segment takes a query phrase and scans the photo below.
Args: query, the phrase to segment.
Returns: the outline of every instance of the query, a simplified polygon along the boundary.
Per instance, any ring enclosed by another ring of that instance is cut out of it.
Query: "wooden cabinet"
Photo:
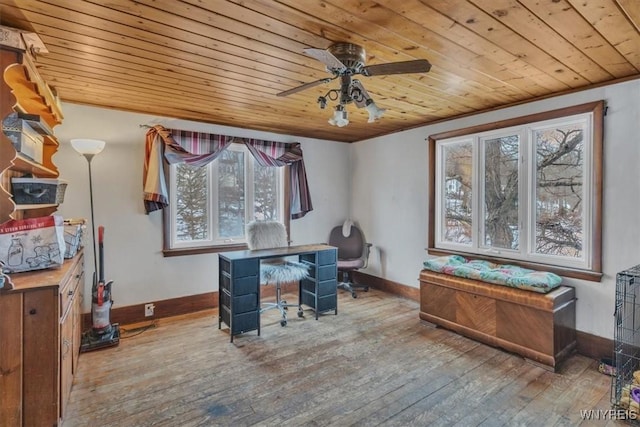
[[[0,290],[0,391],[0,418],[2,427],[35,426],[56,426],[63,416],[75,372],[80,346],[80,323],[84,276],[84,258],[81,250],[73,259],[66,260],[61,268],[13,274],[11,278],[15,286],[14,290]]]
[[[18,38],[10,38],[4,41],[0,36],[0,116],[2,121],[11,114],[17,112],[39,116],[43,124],[50,129],[61,123],[63,117],[57,99],[52,90],[42,79],[38,72],[28,47]],[[58,142],[53,135],[44,136],[44,140],[42,162],[36,162],[16,151],[11,141],[5,133],[0,130],[0,224],[8,220],[45,216],[56,211],[57,205],[39,205],[19,206],[14,203],[10,189],[11,178],[30,174],[35,177],[54,178],[59,175],[58,169],[53,163],[52,158],[58,148]],[[6,28],[1,34],[12,34]]]

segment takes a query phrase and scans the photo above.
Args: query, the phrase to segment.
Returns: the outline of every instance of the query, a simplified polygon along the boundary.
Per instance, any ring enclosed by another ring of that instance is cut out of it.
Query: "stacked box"
[[[21,31],[15,28],[8,27],[4,26],[0,26],[0,45],[25,51],[25,45],[21,36]]]
[[[8,116],[2,123],[2,130],[12,143],[16,151],[36,162],[42,163],[43,159],[43,152],[44,140],[42,135],[37,132],[29,125],[28,121],[22,119],[15,113]]]
[[[11,179],[14,202],[19,205],[24,204],[61,204],[64,199],[64,194],[67,186],[67,182],[63,180],[48,178],[13,178]]]

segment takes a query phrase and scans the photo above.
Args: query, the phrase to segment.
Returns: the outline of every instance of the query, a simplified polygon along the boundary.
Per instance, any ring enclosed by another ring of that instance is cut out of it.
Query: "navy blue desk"
[[[235,335],[255,330],[260,336],[260,260],[277,257],[298,256],[299,261],[309,265],[309,277],[299,282],[299,304],[308,306],[313,309],[317,321],[319,313],[333,310],[337,315],[337,248],[323,244],[313,244],[270,249],[232,251],[219,253],[219,330],[224,322],[230,329],[231,343]]]

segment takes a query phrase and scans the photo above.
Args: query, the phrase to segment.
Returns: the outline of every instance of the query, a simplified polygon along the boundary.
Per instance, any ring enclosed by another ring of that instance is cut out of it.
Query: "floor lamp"
[[[70,143],[75,150],[86,158],[88,163],[91,218],[91,225],[93,241],[94,272],[92,290],[92,328],[82,334],[80,351],[84,352],[117,345],[120,338],[119,325],[110,323],[110,312],[112,303],[111,296],[111,281],[104,285],[103,280],[104,271],[102,261],[102,233],[100,239],[100,273],[98,268],[96,249],[94,210],[92,180],[91,162],[94,156],[98,154],[104,149],[105,141],[93,139],[71,139]]]
[[[98,273],[97,265],[96,244],[94,213],[91,162],[94,156],[100,153],[104,149],[105,141],[93,139],[71,139],[70,142],[74,150],[81,154],[86,158],[88,163],[89,177],[90,205],[93,253],[94,263],[94,275]]]

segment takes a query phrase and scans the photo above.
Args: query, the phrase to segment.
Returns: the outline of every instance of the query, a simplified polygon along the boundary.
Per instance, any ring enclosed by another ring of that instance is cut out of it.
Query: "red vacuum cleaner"
[[[83,332],[80,351],[85,352],[118,345],[120,338],[120,333],[119,324],[110,322],[110,313],[113,302],[111,289],[113,282],[112,280],[105,283],[104,266],[104,226],[98,228],[99,265],[98,272],[94,272],[93,278],[92,295],[92,327],[90,331]]]

